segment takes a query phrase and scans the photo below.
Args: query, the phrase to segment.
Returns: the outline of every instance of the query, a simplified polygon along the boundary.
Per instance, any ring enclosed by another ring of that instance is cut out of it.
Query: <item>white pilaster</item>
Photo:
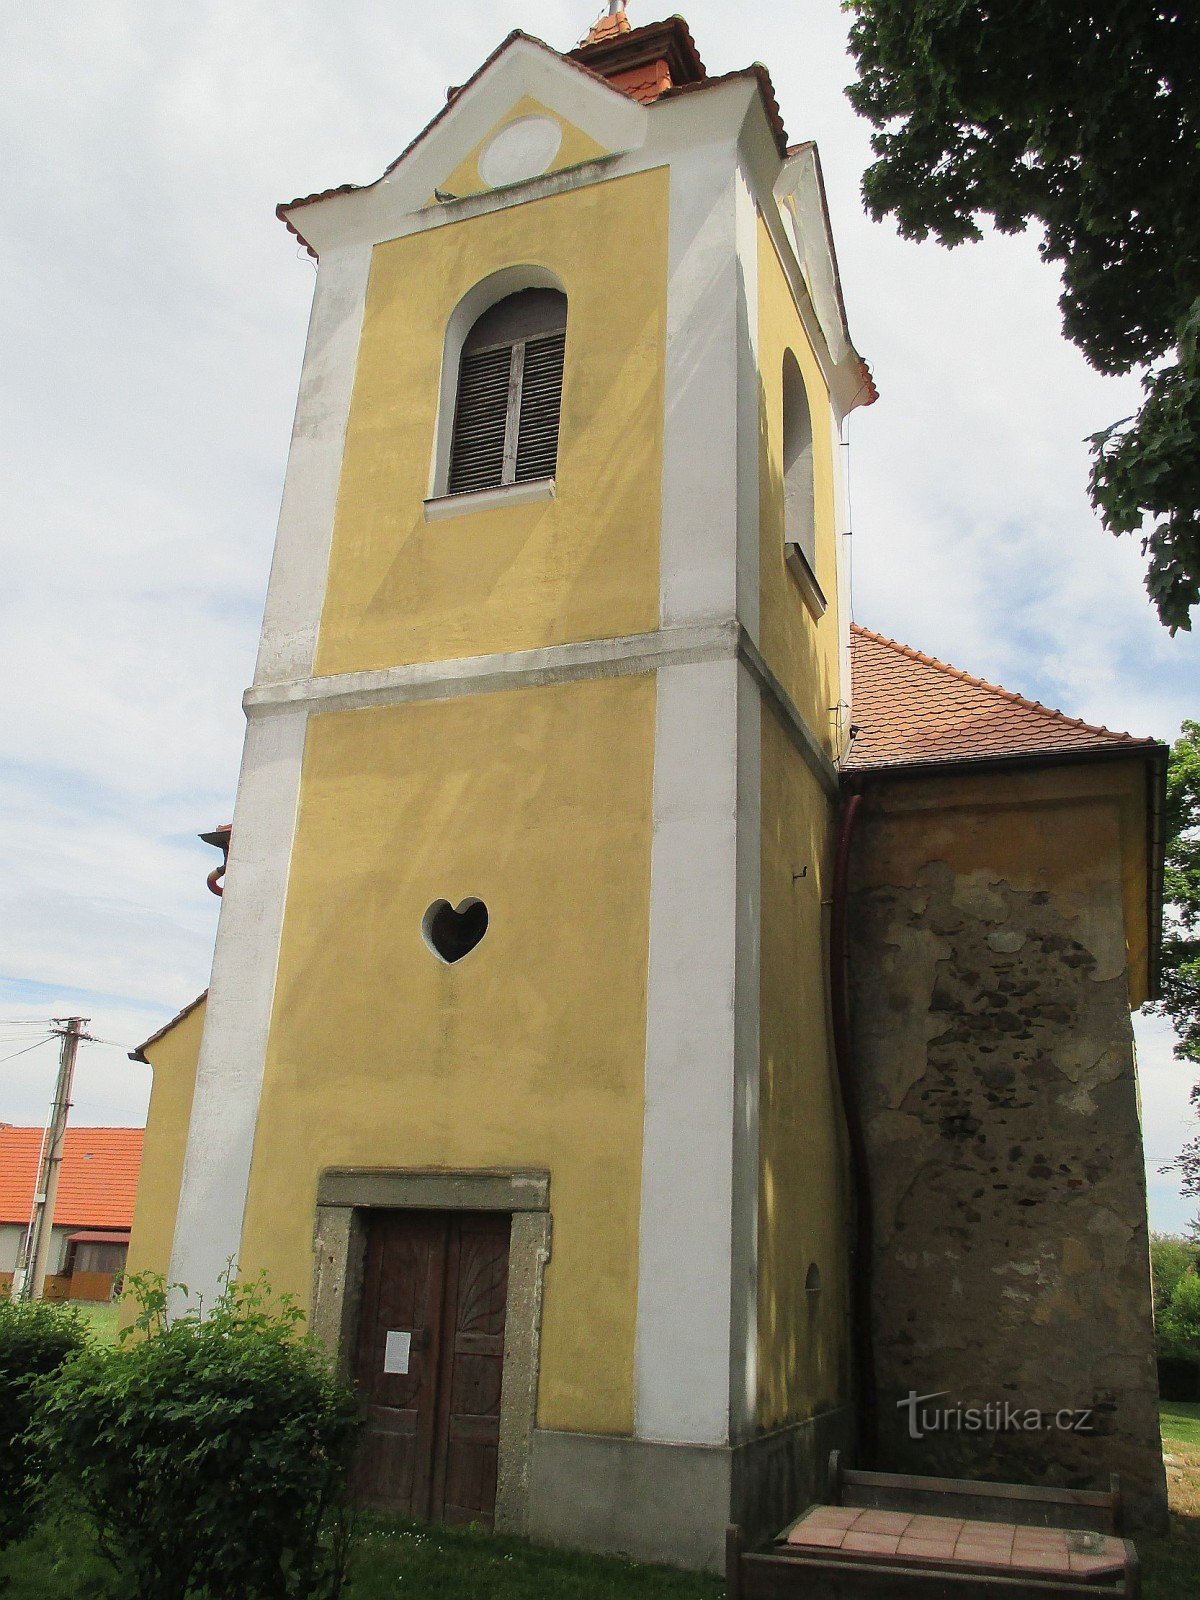
[[[735,1022],[732,1145],[730,1349],[730,1433],[735,1442],[752,1434],[756,1421],[758,1389],[758,1239],[760,1170],[760,1086],[762,785],[762,689],[745,663],[739,659],[737,678],[737,808]]]
[[[646,1075],[636,1360],[635,1430],[639,1438],[697,1444],[723,1444],[729,1437],[730,1322],[736,969],[738,663],[733,659],[660,669],[657,690]]]
[[[698,621],[729,620],[737,614],[735,545],[738,522],[739,306],[736,145],[731,141],[678,152],[671,163],[661,559],[661,621],[664,627]]]
[[[170,1271],[171,1278],[210,1304],[220,1275],[238,1255],[272,1008],[299,792],[307,709],[301,705],[248,726],[189,1132]]]
[[[255,684],[286,682],[311,675],[326,584],[336,504],[360,338],[371,255],[368,245],[331,251],[322,260],[316,283],[255,676]]]

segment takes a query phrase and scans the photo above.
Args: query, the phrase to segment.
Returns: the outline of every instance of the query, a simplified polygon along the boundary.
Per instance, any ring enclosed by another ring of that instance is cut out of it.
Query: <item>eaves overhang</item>
[[[509,50],[523,43],[545,53],[621,99],[626,98],[603,77],[569,55],[565,55],[535,36],[518,29],[512,31],[464,83],[449,90],[446,103],[378,177],[367,184],[346,183],[278,204],[275,213],[315,260],[318,253],[292,214],[335,198],[372,190],[384,182],[421,147],[434,131],[442,125],[463,98]]]

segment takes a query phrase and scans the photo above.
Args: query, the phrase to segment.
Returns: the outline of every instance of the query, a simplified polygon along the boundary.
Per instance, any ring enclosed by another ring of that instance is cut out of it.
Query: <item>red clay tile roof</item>
[[[130,1228],[141,1161],[144,1128],[67,1128],[54,1220],[56,1226],[126,1230]],[[0,1126],[0,1224],[28,1224],[37,1175],[43,1132],[39,1127]]]
[[[582,64],[607,80],[619,76],[629,69],[662,60],[667,63],[672,80],[676,85],[707,80],[708,74],[688,25],[682,17],[676,15],[661,21],[591,37],[573,51],[564,52],[566,59]]]
[[[938,660],[857,625],[852,628],[852,719],[858,731],[842,767],[849,772],[1036,757],[1160,749],[1156,741],[1095,727],[972,676]]]

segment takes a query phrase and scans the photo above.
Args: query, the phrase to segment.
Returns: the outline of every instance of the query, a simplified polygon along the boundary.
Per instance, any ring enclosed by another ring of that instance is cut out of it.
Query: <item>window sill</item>
[[[797,584],[808,608],[815,620],[820,620],[828,608],[828,603],[812,568],[798,543],[788,541],[784,546],[786,564]]]
[[[426,522],[446,519],[481,511],[540,502],[554,499],[556,494],[556,479],[548,478],[457,494],[433,497],[424,501],[424,514]]]

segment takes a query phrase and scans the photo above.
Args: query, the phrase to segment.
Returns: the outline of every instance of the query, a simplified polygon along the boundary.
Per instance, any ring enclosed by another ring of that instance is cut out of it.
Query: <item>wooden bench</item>
[[[1141,1591],[1139,1562],[1133,1545],[1119,1536],[1123,1509],[1116,1477],[1108,1493],[843,1470],[836,1450],[830,1458],[828,1503],[810,1508],[764,1552],[746,1552],[739,1527],[727,1529],[726,1600],[1005,1600],[1085,1600],[1092,1596],[1136,1600]]]

